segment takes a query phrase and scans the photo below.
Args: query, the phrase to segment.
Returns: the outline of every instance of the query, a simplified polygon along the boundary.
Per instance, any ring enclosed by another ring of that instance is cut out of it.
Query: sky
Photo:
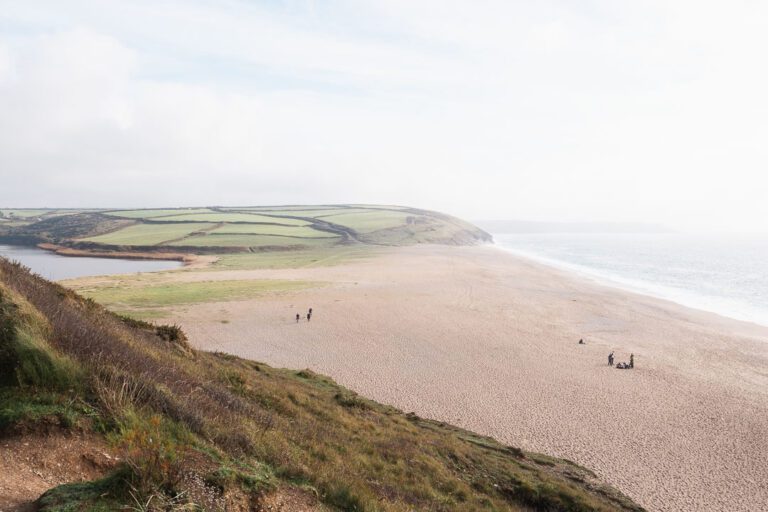
[[[756,1],[643,1],[385,0],[272,1],[218,0],[50,0],[0,1],[0,207],[125,207],[363,203],[400,204],[439,210],[470,219],[649,222],[682,229],[768,232],[768,29],[768,3]]]

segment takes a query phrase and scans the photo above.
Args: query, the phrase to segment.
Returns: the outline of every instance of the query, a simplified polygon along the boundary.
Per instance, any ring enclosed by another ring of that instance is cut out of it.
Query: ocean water
[[[668,300],[690,307],[753,323],[768,325],[768,237],[722,237],[678,234],[559,234],[493,234],[497,245],[514,253],[553,266],[573,271],[608,284]]]

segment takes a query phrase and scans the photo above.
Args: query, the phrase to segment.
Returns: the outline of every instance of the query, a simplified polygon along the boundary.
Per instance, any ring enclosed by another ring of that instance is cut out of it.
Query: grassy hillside
[[[108,245],[130,246],[141,245],[155,245],[192,236],[196,233],[203,233],[215,227],[215,224],[189,222],[191,223],[172,223],[164,224],[146,223],[134,224],[103,234],[78,239]]]
[[[51,210],[9,210],[0,226],[0,241],[31,243],[47,242],[80,249],[145,252],[241,253],[258,251],[303,250],[353,245],[376,246],[391,246],[429,243],[468,245],[490,241],[489,235],[471,224],[441,213],[405,207],[359,205],[332,205],[328,206],[151,209],[145,210],[107,210],[83,212]]]
[[[6,440],[39,432],[77,432],[100,437],[116,464],[98,480],[64,485],[49,490],[37,501],[41,511],[108,510],[274,510],[277,502],[307,510],[390,511],[564,510],[577,511],[642,510],[617,492],[600,484],[589,471],[565,461],[522,451],[457,428],[404,413],[366,399],[313,372],[283,370],[221,354],[190,350],[180,329],[124,319],[62,287],[31,274],[24,268],[0,258],[0,435]]]

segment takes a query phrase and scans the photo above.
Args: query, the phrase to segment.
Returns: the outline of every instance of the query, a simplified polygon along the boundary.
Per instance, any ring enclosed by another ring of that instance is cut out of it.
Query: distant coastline
[[[673,233],[674,231],[660,224],[605,222],[554,222],[511,220],[474,220],[473,223],[482,229],[493,234],[557,233]]]
[[[555,256],[527,247],[523,248],[514,246],[509,239],[515,236],[538,235],[547,236],[589,234],[610,235],[631,234],[626,232],[574,232],[566,233],[554,232],[534,232],[502,233],[492,232],[495,246],[511,254],[563,271],[567,272],[603,285],[668,301],[690,308],[736,320],[768,327],[768,309],[748,302],[741,296],[719,297],[703,293],[692,286],[686,288],[684,282],[677,287],[640,275],[628,275],[622,272],[580,262],[575,262],[573,257],[568,258]],[[650,231],[644,235],[674,235],[671,231],[654,232]],[[768,283],[763,284],[768,288]]]

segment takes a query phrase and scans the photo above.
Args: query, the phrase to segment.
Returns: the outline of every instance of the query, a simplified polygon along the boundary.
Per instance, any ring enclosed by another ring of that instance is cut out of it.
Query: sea
[[[518,255],[555,267],[571,271],[609,285],[672,301],[682,305],[719,314],[736,319],[768,326],[768,236],[719,236],[672,233],[616,234],[559,233],[527,234],[494,234],[495,244]]]

